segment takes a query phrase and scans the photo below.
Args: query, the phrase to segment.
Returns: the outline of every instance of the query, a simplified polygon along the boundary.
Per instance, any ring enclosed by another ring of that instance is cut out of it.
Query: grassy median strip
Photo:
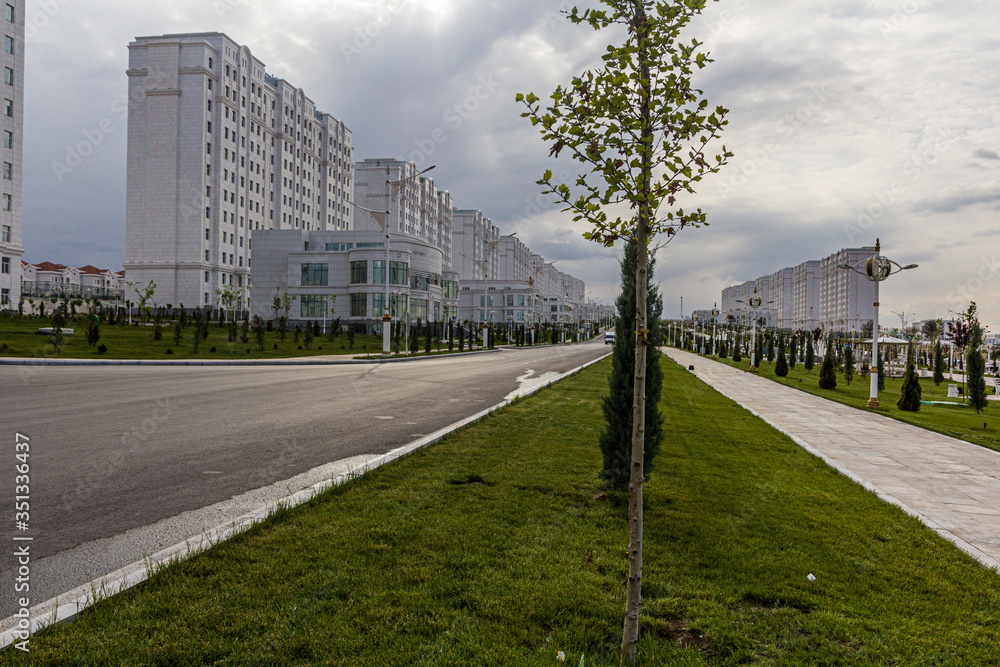
[[[198,352],[194,351],[194,326],[190,318],[179,339],[175,338],[175,321],[164,321],[160,340],[154,340],[154,326],[101,324],[99,342],[93,346],[88,345],[84,317],[71,318],[65,327],[73,330],[73,335],[63,335],[58,354],[54,349],[48,334],[39,334],[38,329],[51,327],[50,319],[34,317],[18,318],[0,318],[0,357],[50,359],[118,360],[123,359],[162,360],[210,360],[215,361],[261,359],[278,359],[316,356],[381,354],[383,341],[381,336],[356,335],[352,338],[346,333],[316,335],[308,345],[304,332],[286,331],[283,341],[278,331],[265,332],[263,350],[259,347],[255,332],[248,332],[247,342],[241,342],[238,329],[236,341],[230,344],[228,325],[221,327],[213,320],[208,327],[208,338],[199,341]],[[432,353],[447,353],[449,340],[433,338]],[[475,341],[465,341],[465,350],[482,349]],[[424,355],[425,341],[422,334],[419,338],[419,354]],[[458,352],[457,332],[452,351]],[[406,350],[406,341],[401,340],[399,349]],[[106,349],[103,354],[98,349],[103,345]]]
[[[627,532],[623,506],[604,496],[596,476],[601,461],[596,442],[610,362],[605,361],[424,450],[279,515],[206,553],[165,569],[138,588],[89,608],[75,622],[43,631],[32,639],[30,657],[9,650],[0,656],[0,664],[77,665],[554,665],[557,651],[566,651],[568,664],[613,665],[621,632]],[[666,359],[663,400],[667,436],[647,490],[643,632],[639,653],[641,664],[995,664],[1000,654],[1000,579],[914,520],[865,492]]]
[[[821,389],[818,385],[820,367],[818,363],[812,371],[806,371],[802,363],[798,363],[784,379],[774,375],[775,363],[764,360],[758,368],[759,375],[784,385],[859,409],[870,410],[894,419],[995,450],[1000,452],[1000,402],[989,401],[987,408],[979,414],[959,399],[948,399],[948,384],[961,386],[960,382],[947,380],[936,387],[931,378],[920,378],[922,401],[952,403],[948,405],[922,405],[920,411],[914,413],[901,410],[895,405],[901,396],[902,378],[885,377],[885,389],[879,392],[880,409],[867,408],[870,391],[870,377],[855,376],[848,386],[841,370],[837,377],[837,387],[832,390]],[[730,359],[717,360],[746,371],[749,367],[749,359],[745,357],[737,364]],[[993,377],[987,379],[987,392],[993,392]]]

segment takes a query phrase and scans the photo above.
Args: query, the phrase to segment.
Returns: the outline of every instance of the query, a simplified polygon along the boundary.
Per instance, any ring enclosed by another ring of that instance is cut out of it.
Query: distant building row
[[[397,317],[436,321],[454,319],[521,323],[578,321],[585,311],[585,282],[557,270],[512,235],[506,237],[479,211],[454,208],[451,195],[420,175],[413,164],[392,159],[355,162],[351,131],[342,122],[318,110],[303,91],[267,73],[248,48],[217,32],[137,38],[130,46],[129,95],[126,274],[137,286],[156,281],[156,301],[189,307],[220,306],[217,291],[232,286],[255,314],[273,317],[272,296],[287,292],[297,297],[293,321],[338,317],[344,322],[380,324],[388,274],[392,309]],[[390,258],[386,268],[385,230],[389,232]]]
[[[755,320],[763,318],[767,326],[788,330],[810,330],[821,328],[827,331],[860,331],[874,316],[875,286],[862,275],[838,267],[845,264],[855,265],[876,253],[874,246],[841,250],[823,259],[804,262],[793,268],[784,268],[772,274],[723,289],[720,305],[720,323],[731,322],[748,326]],[[752,309],[749,304],[756,291],[762,305],[757,309]]]

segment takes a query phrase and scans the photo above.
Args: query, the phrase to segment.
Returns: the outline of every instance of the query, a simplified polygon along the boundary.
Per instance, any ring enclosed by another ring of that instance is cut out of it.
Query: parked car
[[[605,333],[605,339],[604,337],[605,344],[614,344],[615,340],[615,333],[610,331]]]

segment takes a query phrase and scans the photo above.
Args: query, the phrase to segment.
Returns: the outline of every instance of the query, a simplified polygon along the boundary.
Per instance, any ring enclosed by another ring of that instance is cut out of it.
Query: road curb
[[[140,561],[133,563],[30,608],[30,633],[33,634],[44,627],[70,621],[79,613],[94,603],[122,592],[142,582],[163,567],[185,560],[243,532],[266,519],[279,509],[292,508],[308,501],[325,491],[438,442],[449,434],[473,424],[519,399],[534,394],[543,389],[580,372],[610,356],[609,352],[592,361],[557,376],[537,386],[515,392],[508,398],[495,405],[449,425],[435,432],[373,459],[357,469],[320,482],[250,512],[222,525],[160,551]],[[21,638],[14,636],[19,618],[12,616],[0,621],[0,650]]]

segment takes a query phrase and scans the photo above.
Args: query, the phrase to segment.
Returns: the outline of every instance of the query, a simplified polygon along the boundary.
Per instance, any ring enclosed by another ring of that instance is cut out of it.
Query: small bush
[[[108,349],[106,345],[102,343],[98,346],[97,350],[100,355],[105,355]]]
[[[172,355],[174,354],[172,350],[172,349],[167,348],[166,353],[168,355]]]
[[[210,353],[216,353],[216,347],[214,346],[210,349]]]
[[[274,344],[273,347],[274,350],[277,350],[278,349],[278,345],[276,344]]]
[[[820,370],[819,387],[828,390],[836,389],[837,383],[833,357],[828,347]]]
[[[0,345],[0,351],[6,352],[8,349],[8,344],[6,343],[2,343],[4,344]]]

